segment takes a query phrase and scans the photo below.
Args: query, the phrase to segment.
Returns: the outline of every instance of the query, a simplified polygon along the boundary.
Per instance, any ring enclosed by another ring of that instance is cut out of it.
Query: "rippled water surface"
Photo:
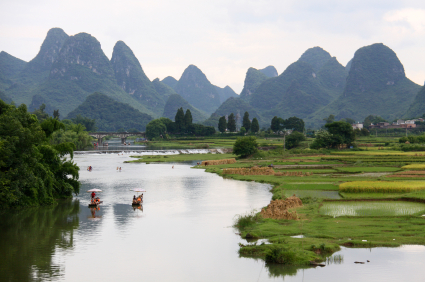
[[[124,164],[123,160],[130,160],[129,155],[107,154],[86,154],[75,156],[75,160],[81,168],[81,194],[73,200],[60,202],[58,206],[4,212],[0,214],[0,281],[128,281],[132,280],[155,281],[276,281],[375,281],[403,281],[402,277],[409,277],[408,281],[423,281],[417,273],[423,271],[425,249],[422,245],[393,249],[344,249],[340,252],[344,259],[341,264],[330,264],[323,268],[307,268],[283,267],[279,265],[265,265],[263,261],[250,258],[241,258],[238,254],[238,243],[243,241],[231,226],[235,216],[267,205],[271,197],[269,185],[224,179],[214,174],[206,173],[201,169],[191,169],[191,164]],[[88,209],[89,193],[84,192],[92,188],[104,190],[99,195],[104,202],[98,210]],[[130,204],[134,193],[133,188],[145,188],[143,209],[133,209]],[[353,260],[372,260],[366,265],[354,265]],[[85,170],[90,164],[93,168],[92,173]],[[117,166],[122,168],[121,172],[116,171]]]

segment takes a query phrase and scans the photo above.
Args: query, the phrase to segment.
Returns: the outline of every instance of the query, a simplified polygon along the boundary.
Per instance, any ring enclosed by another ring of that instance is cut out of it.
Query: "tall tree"
[[[271,129],[274,133],[275,132],[279,131],[280,127],[280,122],[278,117],[276,116],[275,115],[271,121]]]
[[[184,117],[184,122],[187,129],[191,124],[192,126],[192,115],[190,110],[188,109],[187,109],[185,114]]]
[[[55,110],[54,110],[53,114],[53,118],[57,119],[58,120],[59,120],[60,114],[59,113],[59,109]]]
[[[233,113],[232,113],[228,116],[227,129],[231,132],[235,132],[236,130],[236,122],[235,117]]]
[[[302,119],[295,117],[291,117],[285,120],[284,120],[283,124],[284,128],[288,129],[292,129],[294,130],[302,133],[304,130],[304,126],[305,128],[304,122]]]
[[[251,127],[251,122],[249,118],[249,113],[247,112],[245,112],[243,119],[243,124],[242,126],[246,129],[247,133],[250,129]]]
[[[335,116],[331,114],[330,116],[329,114],[329,117],[322,119],[327,123],[325,124],[332,123],[335,121]]]
[[[227,122],[225,116],[223,116],[219,118],[218,128],[221,133],[222,131],[222,133],[226,131],[227,126]]]
[[[179,131],[183,131],[185,127],[185,120],[183,108],[179,108],[177,111],[175,118],[175,120],[176,126]]]
[[[259,123],[257,119],[258,118],[254,118],[252,121],[251,128],[251,132],[256,133],[259,131]]]

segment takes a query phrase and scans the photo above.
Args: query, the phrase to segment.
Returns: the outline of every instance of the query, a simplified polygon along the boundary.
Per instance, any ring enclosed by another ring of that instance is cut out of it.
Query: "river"
[[[80,167],[81,193],[72,200],[62,201],[55,207],[34,208],[0,213],[0,281],[126,281],[134,279],[148,281],[283,281],[377,281],[424,281],[422,265],[425,261],[425,246],[406,246],[399,248],[351,249],[344,248],[340,251],[343,261],[332,263],[323,268],[296,268],[277,265],[265,265],[262,260],[238,257],[238,242],[246,243],[232,226],[235,216],[267,205],[271,198],[270,185],[224,179],[214,174],[206,173],[201,169],[191,169],[193,163],[157,164],[124,164],[131,154],[76,154],[74,159]],[[99,211],[87,208],[90,195],[86,191],[92,188],[102,189],[99,195],[104,202]],[[134,193],[133,188],[145,188],[143,210],[134,210],[130,204]],[[353,264],[355,260],[371,261],[363,265]],[[90,173],[85,169],[90,165],[94,168]],[[121,172],[117,171],[116,167],[122,167]]]

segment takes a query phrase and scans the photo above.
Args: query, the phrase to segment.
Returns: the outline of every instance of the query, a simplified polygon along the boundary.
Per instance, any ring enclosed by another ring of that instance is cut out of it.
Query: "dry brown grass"
[[[232,159],[226,159],[216,160],[212,160],[202,161],[201,165],[207,166],[208,165],[216,165],[231,164],[236,163],[236,161],[233,157]]]
[[[289,213],[288,209],[302,206],[302,201],[298,198],[299,197],[294,196],[290,197],[285,200],[272,200],[269,205],[261,210],[261,214],[263,218],[282,219],[288,219],[297,220],[298,218],[296,211],[290,212]]]
[[[249,175],[274,175],[275,173],[273,169],[274,168],[264,167],[259,167],[255,166],[251,168],[229,168],[223,169],[223,174],[230,174]]]

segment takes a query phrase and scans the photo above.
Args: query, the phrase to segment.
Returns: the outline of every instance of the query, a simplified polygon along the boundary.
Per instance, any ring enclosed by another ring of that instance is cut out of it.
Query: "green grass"
[[[234,158],[235,156],[231,154],[178,154],[174,155],[154,155],[148,156],[150,155],[138,156],[131,156],[132,158],[136,158],[136,160],[130,161],[125,161],[125,163],[140,163],[163,162],[183,162],[187,161],[208,160],[216,160],[223,159]]]
[[[340,172],[358,173],[369,172],[393,172],[401,170],[399,169],[401,168],[393,167],[337,167],[336,170]]]
[[[339,188],[337,185],[329,184],[297,184],[289,183],[284,185],[284,188],[288,190],[339,190]]]

